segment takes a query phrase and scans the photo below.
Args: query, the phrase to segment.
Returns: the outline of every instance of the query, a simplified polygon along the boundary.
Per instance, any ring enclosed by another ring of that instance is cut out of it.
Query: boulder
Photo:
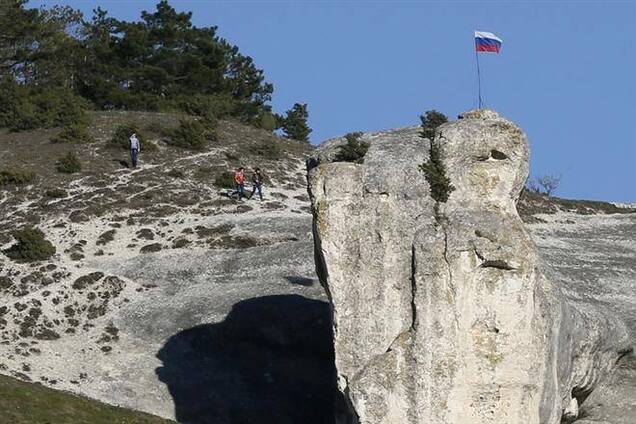
[[[443,424],[458,423],[554,424],[577,418],[579,406],[632,348],[624,322],[594,305],[565,299],[559,286],[546,277],[545,267],[517,212],[516,203],[528,173],[529,147],[522,129],[490,110],[477,110],[461,114],[458,120],[439,126],[433,141],[421,138],[417,127],[374,134],[363,164],[333,163],[333,143],[327,146],[329,154],[319,152],[308,162],[310,195],[312,203],[316,270],[331,302],[337,383],[347,402],[349,411],[336,418],[341,423],[377,424],[410,423]],[[438,146],[453,188],[446,203],[435,202],[420,164],[429,160],[432,142]]]

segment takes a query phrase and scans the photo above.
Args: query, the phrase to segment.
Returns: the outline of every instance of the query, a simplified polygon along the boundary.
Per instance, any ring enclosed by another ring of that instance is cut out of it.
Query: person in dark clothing
[[[261,202],[263,200],[262,189],[262,175],[260,171],[260,168],[256,167],[253,171],[251,179],[252,183],[252,191],[249,197],[251,199],[255,193],[257,191],[258,191],[259,197]]]

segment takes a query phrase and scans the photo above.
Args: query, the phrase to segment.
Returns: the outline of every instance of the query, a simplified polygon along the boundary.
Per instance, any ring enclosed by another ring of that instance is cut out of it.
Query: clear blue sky
[[[171,1],[177,9],[194,11],[193,21],[199,26],[218,25],[220,35],[237,45],[266,72],[267,79],[275,85],[273,107],[282,113],[295,102],[308,102],[313,143],[351,131],[369,131],[418,124],[418,114],[433,107],[452,117],[477,105],[477,98],[473,30],[494,31],[504,42],[501,55],[481,55],[485,104],[518,123],[528,134],[532,151],[531,171],[534,176],[549,173],[562,174],[562,182],[558,194],[564,197],[636,202],[636,148],[634,133],[636,125],[636,53],[634,25],[636,2],[535,2],[297,1]],[[63,4],[79,8],[88,15],[98,4],[120,19],[138,19],[141,10],[153,10],[155,1],[93,0],[30,1],[31,6]]]

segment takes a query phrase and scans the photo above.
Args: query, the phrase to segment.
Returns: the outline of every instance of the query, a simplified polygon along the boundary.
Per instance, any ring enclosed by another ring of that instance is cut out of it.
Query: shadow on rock
[[[293,285],[299,285],[307,287],[313,286],[316,280],[313,279],[300,276],[286,276],[285,279],[290,283]]]
[[[281,295],[249,299],[235,304],[223,322],[198,326],[178,333],[171,337],[156,355],[164,364],[156,370],[159,379],[167,385],[174,401],[176,418],[180,423],[193,424],[289,424],[296,423],[313,424],[334,423],[334,402],[338,393],[336,388],[329,304],[294,295]]]

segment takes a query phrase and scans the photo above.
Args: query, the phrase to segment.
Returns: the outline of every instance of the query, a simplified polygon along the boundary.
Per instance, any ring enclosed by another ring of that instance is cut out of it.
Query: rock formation
[[[339,421],[364,424],[397,423],[445,424],[458,423],[554,424],[577,418],[579,405],[632,347],[625,324],[593,305],[567,300],[560,287],[545,277],[545,267],[516,210],[516,202],[528,174],[529,147],[522,130],[490,110],[466,112],[458,120],[439,127],[433,142],[439,147],[454,190],[446,203],[435,203],[419,165],[427,161],[432,141],[420,138],[418,128],[389,132],[375,136],[362,164],[328,162],[333,155],[322,151],[310,162],[309,187],[313,208],[316,269],[331,302],[338,383],[349,405],[348,415]]]

